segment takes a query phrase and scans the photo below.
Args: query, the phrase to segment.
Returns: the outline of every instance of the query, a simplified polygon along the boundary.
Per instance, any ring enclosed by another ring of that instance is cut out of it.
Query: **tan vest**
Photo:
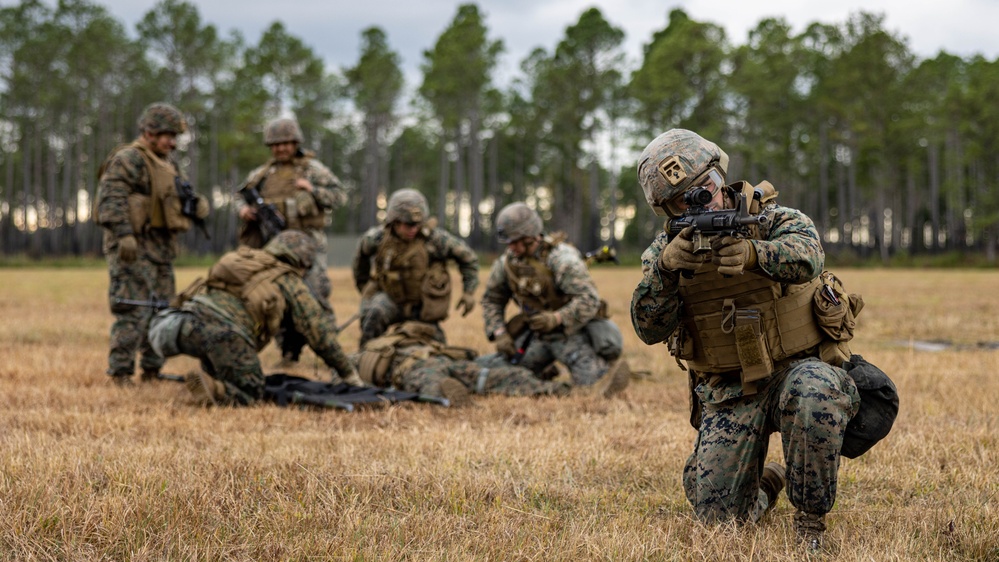
[[[262,197],[266,203],[273,204],[286,220],[288,229],[302,230],[319,229],[325,227],[325,219],[323,211],[316,205],[312,205],[313,209],[301,209],[298,203],[299,198],[312,195],[296,187],[295,183],[297,179],[306,177],[311,157],[305,156],[294,159],[290,164],[278,164],[272,159],[268,161],[261,171],[248,184],[254,186],[263,180],[263,184],[259,190]]]
[[[546,264],[547,258],[558,241],[548,238],[541,240],[541,248],[536,252],[537,256],[527,256],[520,258],[514,258],[508,255],[504,263],[508,284],[516,301],[526,313],[532,314],[542,311],[552,311],[560,309],[568,303],[570,299],[567,295],[561,294],[556,287],[553,273]]]
[[[226,254],[210,269],[206,285],[213,288],[225,290],[241,299],[254,322],[253,335],[259,351],[278,331],[286,309],[286,302],[284,296],[275,281],[280,276],[291,273],[301,275],[302,271],[282,262],[272,255],[262,250],[241,247],[235,251]]]
[[[390,225],[385,230],[382,240],[375,254],[375,269],[374,280],[379,290],[384,292],[398,305],[402,308],[405,316],[410,317],[413,305],[421,304],[419,320],[426,322],[435,322],[447,319],[451,296],[451,287],[450,276],[444,262],[438,260],[431,263],[426,238],[419,236],[411,241],[406,241],[392,234]]]
[[[378,386],[402,386],[402,377],[412,369],[416,362],[434,356],[446,356],[456,360],[474,360],[475,352],[469,349],[446,345],[435,339],[436,329],[435,325],[418,322],[404,322],[392,326],[385,335],[372,339],[365,343],[360,355],[358,370],[360,376],[365,382]],[[392,365],[398,353],[406,356],[392,369]]]
[[[179,175],[175,165],[168,160],[161,158],[142,142],[137,140],[129,144],[120,145],[111,152],[99,169],[98,178],[102,176],[112,158],[122,149],[132,148],[138,151],[144,162],[149,176],[149,193],[130,193],[127,198],[129,222],[135,234],[141,235],[149,228],[168,229],[175,232],[183,232],[189,230],[192,225],[191,220],[182,214],[182,203],[177,192],[175,181]]]

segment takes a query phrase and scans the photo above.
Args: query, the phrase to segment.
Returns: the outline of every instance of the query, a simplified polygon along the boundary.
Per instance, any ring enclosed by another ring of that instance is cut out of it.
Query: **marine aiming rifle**
[[[260,194],[258,188],[264,182],[263,178],[256,186],[252,187],[248,184],[241,188],[239,192],[247,204],[255,209],[257,217],[256,221],[261,235],[263,244],[265,244],[287,227],[287,223],[285,219],[274,204],[266,202]]]
[[[750,227],[754,225],[765,225],[768,220],[763,214],[751,215],[748,210],[749,206],[744,193],[735,193],[735,209],[710,210],[706,207],[713,200],[713,192],[703,187],[696,187],[684,193],[684,201],[688,208],[680,217],[668,220],[665,229],[671,239],[686,228],[693,225],[694,229],[692,238],[695,253],[711,252],[711,240],[718,236],[732,236],[744,238],[750,235]],[[764,193],[757,187],[754,191],[753,200],[759,200]]]
[[[195,224],[209,241],[211,238],[206,226],[204,219],[198,217],[197,212],[198,198],[193,187],[188,181],[184,180],[177,176],[175,179],[175,185],[181,204],[181,209],[182,215],[189,218]]]

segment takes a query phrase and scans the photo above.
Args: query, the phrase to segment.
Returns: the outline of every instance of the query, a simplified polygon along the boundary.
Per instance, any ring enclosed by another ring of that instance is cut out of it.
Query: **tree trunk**
[[[929,242],[928,249],[931,254],[937,252],[941,226],[940,221],[940,181],[939,158],[939,148],[937,144],[931,143],[928,147],[929,196],[929,207],[931,222],[931,239]]]

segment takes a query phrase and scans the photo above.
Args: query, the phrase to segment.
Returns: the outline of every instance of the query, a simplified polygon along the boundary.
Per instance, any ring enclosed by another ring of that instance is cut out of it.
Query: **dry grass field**
[[[793,509],[784,497],[761,526],[705,526],[694,520],[680,485],[680,472],[696,435],[687,422],[686,379],[662,346],[647,347],[634,336],[626,310],[640,273],[634,268],[599,267],[593,273],[625,335],[626,353],[635,369],[649,372],[612,401],[578,396],[562,399],[477,398],[475,406],[459,410],[416,403],[346,412],[284,409],[269,405],[243,409],[200,409],[191,404],[182,385],[163,381],[120,390],[104,376],[109,316],[105,270],[0,269],[0,560],[800,560],[791,527]],[[891,435],[863,458],[842,461],[837,505],[830,517],[824,559],[852,561],[999,560],[999,351],[974,348],[975,342],[999,340],[999,271],[840,270],[848,288],[866,295],[855,350],[891,374],[900,391],[902,410]],[[454,343],[489,351],[478,314],[445,323]],[[342,320],[357,310],[357,299],[346,270],[332,270],[335,306]],[[963,344],[954,350],[927,353],[905,342],[941,339]],[[197,365],[190,358],[174,358],[166,371],[183,374]],[[325,375],[310,353],[301,366],[301,374]],[[203,273],[203,268],[178,270],[179,287]],[[356,325],[342,339],[348,351],[357,347]],[[278,359],[270,347],[262,358],[266,367]],[[770,456],[780,458],[780,441],[774,436]]]

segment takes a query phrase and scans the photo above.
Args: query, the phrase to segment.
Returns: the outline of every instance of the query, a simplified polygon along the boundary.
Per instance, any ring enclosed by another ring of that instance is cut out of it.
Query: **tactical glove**
[[[529,317],[528,324],[531,329],[536,332],[546,333],[554,330],[560,326],[562,322],[557,312],[541,312]]]
[[[137,240],[133,234],[121,237],[118,241],[118,258],[124,263],[129,264],[135,262],[138,256],[138,245]]]
[[[497,351],[507,357],[512,357],[517,354],[518,350],[514,341],[510,334],[504,332],[504,333],[496,337],[494,342]]]
[[[456,310],[463,310],[462,315],[464,317],[468,315],[472,310],[475,306],[475,299],[472,293],[464,292],[456,306]]]
[[[659,258],[659,265],[661,269],[674,272],[686,270],[693,271],[700,267],[706,259],[706,255],[699,255],[694,253],[694,246],[692,239],[694,228],[689,226],[675,236],[661,252]]]
[[[210,212],[210,207],[208,199],[203,195],[198,194],[197,199],[195,214],[196,218],[201,219],[207,218]]]
[[[320,214],[319,208],[313,195],[309,192],[304,190],[296,193],[295,196],[295,200],[297,215],[303,217],[314,216]]]
[[[750,241],[730,236],[719,236],[711,241],[712,253],[712,263],[718,266],[718,273],[725,275],[741,275],[744,271],[754,269],[757,264],[757,256],[755,248]]]

